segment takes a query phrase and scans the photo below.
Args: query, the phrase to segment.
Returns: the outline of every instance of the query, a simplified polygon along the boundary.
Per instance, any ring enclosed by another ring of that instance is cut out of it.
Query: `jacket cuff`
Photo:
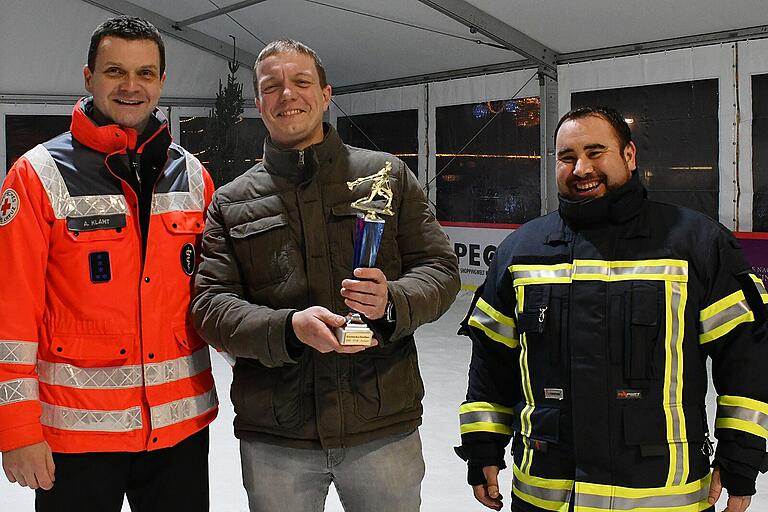
[[[756,492],[755,485],[757,474],[751,475],[752,471],[746,470],[747,468],[731,461],[725,460],[716,460],[714,466],[718,467],[720,471],[720,477],[722,485],[727,491],[729,496],[753,496]]]
[[[0,431],[0,452],[6,452],[15,449],[39,443],[45,440],[40,422],[16,427],[11,429]]]
[[[292,325],[292,318],[296,311],[291,311],[286,319],[285,330],[285,340],[286,350],[290,358],[294,360],[298,360],[304,352],[306,345],[299,340],[294,331]]]
[[[501,470],[506,468],[504,457],[504,446],[494,443],[473,443],[455,447],[454,450],[458,456],[467,462],[468,471],[467,474],[467,481],[469,485],[478,485],[485,484],[486,482],[482,469],[487,466],[497,466]]]

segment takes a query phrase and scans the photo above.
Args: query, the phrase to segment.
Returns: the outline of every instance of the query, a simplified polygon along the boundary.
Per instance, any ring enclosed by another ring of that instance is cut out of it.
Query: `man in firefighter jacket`
[[[461,447],[456,450],[468,463],[468,479],[479,502],[497,511],[503,506],[496,475],[505,467],[504,449],[512,436],[513,469],[512,510],[578,512],[661,510],[672,512],[713,510],[723,486],[728,490],[728,512],[740,512],[747,509],[758,472],[766,469],[765,440],[768,436],[768,343],[765,323],[768,294],[744,258],[732,234],[715,221],[690,209],[649,201],[637,174],[631,133],[621,114],[606,108],[582,108],[570,112],[561,119],[556,135],[559,211],[525,224],[499,246],[486,278],[461,329],[473,342],[466,402],[460,408]],[[706,360],[712,358],[712,375],[718,396],[714,435],[718,440],[713,473],[709,472],[713,449],[704,406],[708,382]]]
[[[156,28],[141,19],[121,16],[104,22],[93,34],[84,73],[85,87],[93,96],[79,100],[73,109],[71,130],[29,150],[10,170],[0,194],[0,267],[4,270],[0,291],[7,305],[0,309],[0,447],[7,479],[36,490],[37,511],[81,510],[120,511],[125,493],[134,510],[208,510],[208,427],[217,412],[217,400],[210,368],[209,350],[190,325],[188,310],[192,278],[207,205],[214,185],[199,161],[171,140],[167,122],[156,107],[165,78],[164,45]]]

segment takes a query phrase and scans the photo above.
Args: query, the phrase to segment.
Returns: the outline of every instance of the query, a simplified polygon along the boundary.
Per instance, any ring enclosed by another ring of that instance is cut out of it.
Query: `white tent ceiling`
[[[468,68],[500,66],[525,59],[518,53],[503,48],[481,33],[470,33],[467,26],[417,0],[264,0],[252,2],[233,0],[134,0],[130,3],[120,0],[84,0],[89,3],[103,6],[136,6],[154,12],[170,21],[179,22],[223,8],[245,4],[251,5],[184,26],[177,36],[191,29],[228,43],[235,35],[238,47],[253,55],[258,54],[264,43],[277,38],[297,38],[315,48],[324,60],[331,81],[338,88],[389,81]],[[523,33],[562,56],[560,62],[576,59],[574,53],[663,40],[662,46],[676,42],[670,40],[687,37],[686,44],[728,38],[728,31],[741,31],[754,38],[768,35],[768,11],[765,0],[569,0],[493,0],[441,1],[433,2],[450,6],[463,3],[479,9],[506,25]],[[478,40],[495,45],[478,44]],[[720,33],[702,38],[697,36]]]

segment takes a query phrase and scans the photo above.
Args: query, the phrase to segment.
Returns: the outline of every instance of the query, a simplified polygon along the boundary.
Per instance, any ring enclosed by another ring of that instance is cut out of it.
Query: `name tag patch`
[[[91,281],[96,284],[108,282],[111,280],[111,269],[109,253],[105,251],[103,252],[93,252],[89,254],[89,264]]]
[[[84,231],[89,231],[124,228],[126,225],[126,214],[113,214],[109,215],[101,215],[81,217],[67,217],[67,228],[71,231],[77,232]]]
[[[188,243],[183,246],[181,250],[180,256],[180,260],[182,269],[187,276],[192,276],[195,266],[195,250],[193,245]]]

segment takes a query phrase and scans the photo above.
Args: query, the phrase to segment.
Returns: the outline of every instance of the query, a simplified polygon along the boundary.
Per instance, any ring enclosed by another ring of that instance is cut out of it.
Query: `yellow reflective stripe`
[[[511,348],[516,348],[518,344],[516,325],[513,319],[497,311],[481,298],[477,302],[474,310],[468,322],[469,325],[480,330],[493,340],[501,343]]]
[[[513,431],[510,426],[497,423],[479,422],[472,423],[460,424],[460,433],[463,434],[473,432],[486,432],[497,433],[507,435],[512,435]]]
[[[751,277],[757,288],[764,304],[768,304],[768,292],[763,282],[759,277],[754,274],[750,273],[749,276]]]
[[[459,409],[460,433],[484,431],[512,435],[511,425],[512,421],[513,409],[511,408],[487,402],[473,402],[462,404]]]
[[[728,396],[718,397],[718,407],[717,411],[716,428],[729,428],[748,432],[761,437],[768,439],[768,404],[760,401],[744,397]]]
[[[523,386],[523,391],[526,403],[520,415],[521,421],[521,433],[523,436],[524,452],[523,459],[521,466],[523,471],[529,473],[532,462],[533,451],[528,440],[532,429],[531,416],[535,407],[527,358],[528,354],[528,342],[526,333],[520,334],[520,343],[522,348],[519,361]],[[515,288],[517,295],[518,312],[522,312],[524,308],[525,286],[519,286]]]
[[[598,484],[575,482],[576,495],[574,512],[614,512],[625,511],[630,512],[698,512],[712,507],[707,501],[711,477],[709,474],[700,480],[683,485],[652,488],[630,488]]]
[[[682,405],[683,391],[683,351],[684,311],[687,299],[687,287],[686,283],[665,282],[665,368],[663,394],[663,410],[665,415],[666,429],[670,460],[666,485],[671,486],[681,485],[687,480],[689,469],[689,457],[686,440],[685,418]]]
[[[701,310],[699,318],[702,323],[719,313],[729,308],[734,305],[745,301],[745,297],[743,291],[739,290],[717,301],[711,305]]]
[[[688,262],[683,260],[666,259],[650,260],[605,261],[601,260],[576,260],[571,263],[564,263],[553,265],[513,265],[508,268],[513,275],[513,285],[569,283],[573,281],[588,281],[592,280],[605,281],[649,280],[679,282],[688,282]]]
[[[567,512],[569,507],[571,495],[573,491],[574,484],[574,480],[549,479],[540,477],[536,477],[525,473],[515,465],[513,469],[513,491],[516,496],[522,500],[542,509],[558,512]]]
[[[487,402],[469,402],[461,405],[459,409],[460,413],[477,412],[489,411],[494,412],[498,412],[506,414],[514,414],[513,408],[508,407],[493,403]]]

